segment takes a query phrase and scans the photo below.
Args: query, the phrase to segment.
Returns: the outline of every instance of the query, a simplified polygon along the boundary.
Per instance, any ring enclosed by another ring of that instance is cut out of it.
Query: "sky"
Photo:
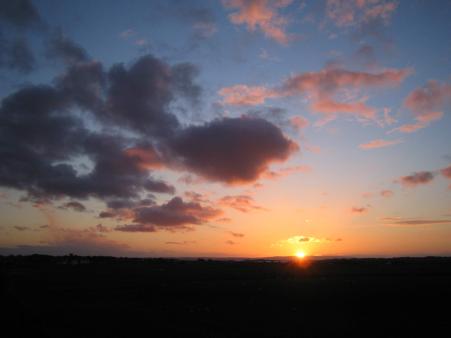
[[[409,256],[451,255],[451,1],[333,0],[114,1],[0,0],[0,254],[67,254],[154,257],[258,257],[289,256],[301,251],[310,256]]]

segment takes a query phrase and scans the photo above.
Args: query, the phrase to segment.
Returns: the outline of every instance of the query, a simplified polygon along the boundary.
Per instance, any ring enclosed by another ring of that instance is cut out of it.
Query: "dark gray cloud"
[[[20,28],[24,28],[41,23],[41,18],[38,12],[30,0],[0,0],[0,22],[3,21]]]
[[[179,197],[175,197],[166,203],[159,206],[144,207],[135,209],[135,217],[134,222],[142,224],[150,224],[165,227],[180,226],[205,223],[221,214],[220,210],[210,207],[205,207],[196,202],[185,202]]]
[[[256,180],[267,168],[271,161],[285,161],[293,151],[297,150],[297,145],[285,137],[279,128],[264,119],[256,118],[225,118],[212,121],[200,126],[191,126],[180,131],[170,142],[170,149],[184,167],[195,173],[212,180],[225,182],[230,184],[250,182]]]
[[[125,225],[120,225],[115,228],[116,231],[127,232],[153,232],[157,231],[155,227],[153,225],[143,224],[123,224]]]
[[[90,94],[102,87],[102,68],[96,63],[73,65],[81,72],[72,72],[72,67],[61,77],[56,78],[56,86],[31,86],[23,88],[4,99],[0,108],[0,152],[1,164],[0,185],[27,191],[31,195],[52,197],[67,196],[75,198],[137,197],[140,191],[174,193],[174,188],[162,181],[150,179],[148,170],[141,167],[137,159],[131,158],[124,151],[131,140],[114,133],[95,132],[88,129],[83,119],[72,110],[76,106],[88,109],[102,104],[101,98]],[[84,175],[79,175],[72,160],[78,156],[87,156],[93,164],[92,171]],[[100,109],[92,112],[94,117],[104,112],[104,106]]]
[[[0,34],[0,68],[18,71],[24,73],[29,73],[34,69],[35,65],[35,58],[30,48],[26,39],[19,37],[14,39],[8,40],[2,39]]]
[[[71,201],[66,203],[61,206],[62,209],[69,209],[80,212],[86,211],[86,207],[81,203],[77,201]]]
[[[56,30],[53,34],[48,43],[47,50],[47,56],[53,58],[58,59],[62,61],[68,65],[72,65],[81,62],[85,62],[90,59],[85,49],[67,36],[65,36],[61,30]]]
[[[151,231],[151,227],[180,227],[207,222],[220,214],[219,210],[193,202],[185,202],[178,197],[158,206],[152,198],[143,198],[143,195],[153,192],[175,194],[175,187],[151,176],[153,169],[166,167],[190,171],[210,180],[231,183],[246,183],[257,179],[272,161],[284,161],[298,146],[285,137],[279,128],[264,119],[252,117],[216,120],[199,126],[182,126],[170,107],[181,98],[197,105],[202,94],[201,88],[195,81],[199,71],[194,65],[187,63],[172,65],[151,55],[146,55],[127,65],[119,63],[106,70],[100,62],[91,60],[83,48],[58,31],[49,42],[48,55],[62,60],[66,66],[64,72],[55,78],[51,85],[36,85],[23,87],[3,99],[0,108],[0,186],[17,189],[27,194],[26,200],[37,203],[47,203],[60,198],[79,200],[96,198],[104,201],[109,209],[100,213],[99,218],[116,217],[127,219],[126,213],[132,214],[134,224],[119,226],[118,231]],[[20,43],[16,54],[24,69],[28,60]],[[67,202],[63,207],[81,211],[85,210],[80,201]],[[81,171],[81,159],[89,163]]]
[[[147,134],[162,136],[166,136],[172,132],[179,124],[176,116],[168,112],[168,105],[172,101],[173,95],[171,88],[171,67],[155,57],[148,55],[140,59],[128,69],[122,64],[115,64],[108,73],[108,77],[111,84],[108,95],[108,106],[109,118],[134,130]]]

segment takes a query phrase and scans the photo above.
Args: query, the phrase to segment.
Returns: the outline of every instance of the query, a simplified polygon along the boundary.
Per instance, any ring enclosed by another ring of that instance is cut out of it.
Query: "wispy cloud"
[[[358,147],[365,150],[381,148],[395,145],[401,143],[402,141],[401,139],[393,140],[389,140],[377,139],[367,143],[358,145],[360,146]]]

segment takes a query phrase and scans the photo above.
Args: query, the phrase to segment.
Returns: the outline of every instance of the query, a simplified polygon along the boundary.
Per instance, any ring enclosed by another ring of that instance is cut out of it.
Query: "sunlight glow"
[[[299,252],[295,252],[297,253],[295,254],[297,258],[302,259],[304,259],[306,255],[305,252],[301,251],[297,251]]]

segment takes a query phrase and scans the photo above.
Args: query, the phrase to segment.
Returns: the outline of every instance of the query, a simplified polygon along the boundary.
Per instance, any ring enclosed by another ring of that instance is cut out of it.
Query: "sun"
[[[296,257],[300,259],[304,259],[306,255],[305,252],[301,251],[297,251],[295,255]]]

